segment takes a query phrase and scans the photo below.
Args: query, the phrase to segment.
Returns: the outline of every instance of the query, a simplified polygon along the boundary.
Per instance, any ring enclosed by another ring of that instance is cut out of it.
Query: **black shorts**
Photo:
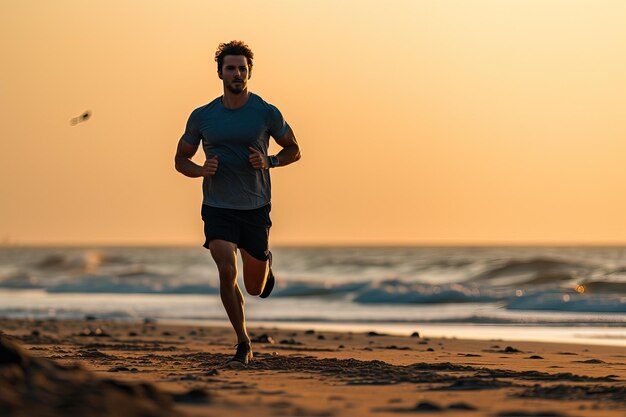
[[[269,240],[269,231],[272,224],[270,217],[271,204],[255,209],[247,210],[220,208],[213,207],[203,204],[201,213],[204,224],[205,243],[202,245],[209,250],[209,242],[216,239],[223,240],[237,244],[237,248],[242,248],[252,256],[260,260],[264,261],[268,259],[269,250],[268,246]]]

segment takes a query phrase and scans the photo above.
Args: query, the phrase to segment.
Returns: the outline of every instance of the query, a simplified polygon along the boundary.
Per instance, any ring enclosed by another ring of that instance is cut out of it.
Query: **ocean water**
[[[273,326],[364,331],[368,330],[405,334],[415,331],[431,336],[557,341],[626,345],[626,247],[273,247],[277,285],[270,299],[246,297],[246,315],[250,324]],[[161,321],[228,325],[219,297],[217,271],[207,251],[200,247],[0,247],[0,317],[71,319],[88,316],[124,320],[156,319]]]

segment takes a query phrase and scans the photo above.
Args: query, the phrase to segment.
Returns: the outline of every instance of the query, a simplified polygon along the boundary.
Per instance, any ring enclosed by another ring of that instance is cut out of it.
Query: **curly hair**
[[[252,69],[253,63],[253,58],[254,54],[247,44],[242,41],[235,40],[227,43],[220,43],[215,53],[215,61],[217,61],[217,69],[219,73],[221,73],[224,59],[225,55],[242,55],[246,57],[248,65],[248,70],[250,74]]]

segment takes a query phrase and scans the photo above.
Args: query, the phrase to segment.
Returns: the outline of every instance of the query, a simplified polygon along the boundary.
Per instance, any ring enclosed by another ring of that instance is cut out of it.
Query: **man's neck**
[[[236,109],[244,106],[247,102],[249,98],[250,94],[248,90],[246,89],[239,94],[235,94],[225,89],[222,99],[222,104],[228,109]]]

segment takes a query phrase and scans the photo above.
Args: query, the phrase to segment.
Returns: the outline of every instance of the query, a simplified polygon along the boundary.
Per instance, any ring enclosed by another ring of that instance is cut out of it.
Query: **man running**
[[[206,241],[203,246],[209,249],[219,271],[221,300],[237,336],[236,353],[228,363],[245,366],[253,357],[250,340],[245,324],[244,298],[237,283],[237,249],[239,249],[243,264],[243,278],[246,290],[251,295],[265,298],[269,296],[274,286],[275,279],[271,269],[272,259],[268,246],[271,203],[271,189],[269,169],[290,164],[300,159],[300,149],[293,132],[277,108],[249,91],[247,85],[253,65],[253,53],[247,45],[239,40],[219,45],[215,55],[218,76],[223,82],[223,95],[191,112],[185,131],[178,143],[175,159],[176,170],[188,177],[203,177],[203,195],[202,216]],[[206,156],[206,162],[201,166],[191,161],[201,143]],[[277,155],[268,155],[269,139],[270,135],[282,148]]]

